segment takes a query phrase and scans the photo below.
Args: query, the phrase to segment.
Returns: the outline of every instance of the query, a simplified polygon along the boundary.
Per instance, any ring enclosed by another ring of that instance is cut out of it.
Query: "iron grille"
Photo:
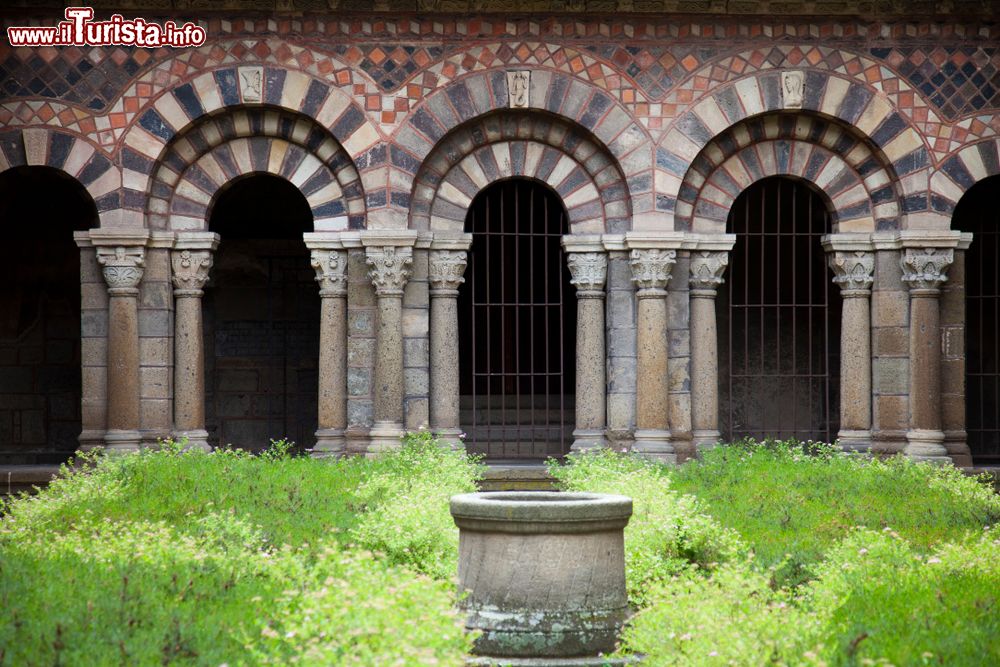
[[[497,182],[478,195],[467,213],[466,230],[474,234],[468,264],[459,299],[461,416],[468,450],[495,458],[540,458],[565,455],[569,448],[574,419],[576,299],[559,243],[568,226],[565,212],[557,196],[540,183],[521,179]]]
[[[974,461],[979,465],[1000,463],[1000,342],[996,334],[1000,326],[1000,265],[996,262],[1000,252],[1000,211],[996,206],[1000,192],[1000,178],[995,177],[974,186],[959,203],[954,213],[955,227],[974,234],[973,241],[965,255],[966,335],[966,427],[968,442]]]
[[[724,437],[732,441],[749,436],[759,439],[769,437],[832,442],[838,430],[840,295],[831,278],[819,238],[829,230],[829,217],[824,201],[805,184],[782,177],[773,177],[755,183],[737,199],[729,215],[728,228],[738,236],[731,256],[729,277],[720,292],[717,306],[720,330],[721,426]]]

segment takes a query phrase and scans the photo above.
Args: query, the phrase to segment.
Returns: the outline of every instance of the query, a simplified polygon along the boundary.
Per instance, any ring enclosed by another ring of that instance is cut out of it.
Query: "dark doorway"
[[[997,260],[1000,254],[1000,176],[994,176],[978,183],[965,194],[954,211],[952,227],[975,235],[965,256],[966,332],[966,429],[973,462],[977,465],[995,465],[1000,463],[1000,338],[996,335],[1000,322],[1000,265]]]
[[[468,451],[494,458],[540,458],[563,456],[570,448],[574,419],[576,298],[561,247],[561,237],[569,230],[566,213],[558,197],[546,186],[524,178],[498,182],[479,193],[468,211],[465,229],[474,234],[469,261],[459,298],[461,415]]]
[[[210,214],[210,229],[220,234],[220,244],[205,293],[206,417],[210,445],[232,445],[246,450],[261,450],[273,439],[288,438],[302,448],[314,446],[317,411],[320,298],[302,233],[312,231],[312,214],[304,197],[294,185],[279,177],[259,173],[236,181],[219,194]]]
[[[723,435],[727,440],[770,437],[833,442],[839,428],[839,385],[840,295],[830,273],[819,238],[830,231],[829,213],[823,199],[805,183],[780,176],[761,180],[742,193],[734,204],[726,226],[737,235],[726,282],[719,292],[717,308],[720,331],[720,418]]]
[[[97,207],[83,186],[73,178],[54,168],[34,166],[10,169],[0,175],[0,224],[8,254],[0,267],[0,355],[0,464],[41,464],[64,462],[77,447],[81,426],[81,302],[80,253],[72,234],[99,225]]]

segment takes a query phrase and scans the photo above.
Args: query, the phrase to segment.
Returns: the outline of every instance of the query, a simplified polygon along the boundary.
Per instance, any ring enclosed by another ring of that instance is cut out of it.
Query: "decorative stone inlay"
[[[803,104],[804,84],[803,71],[794,70],[781,72],[781,83],[783,103],[784,108],[789,109],[801,109]]]
[[[467,263],[467,252],[459,250],[431,250],[429,257],[429,274],[428,278],[432,289],[439,290],[457,291],[459,287],[465,281],[463,276]]]
[[[671,278],[672,267],[676,260],[676,250],[668,249],[652,248],[650,249],[633,249],[630,254],[630,264],[632,272],[632,279],[641,294],[645,293],[661,292],[665,289]]]
[[[119,246],[114,248],[102,247],[97,248],[97,259],[103,268],[103,275],[111,295],[135,295],[143,275],[144,257],[145,253],[143,247],[131,247]]]
[[[178,251],[173,251],[171,259],[173,272],[172,279],[175,289],[175,296],[201,296],[203,288],[209,277],[209,273],[213,262],[213,256],[211,250],[193,250],[186,249]]]
[[[411,274],[410,266],[412,262],[412,249],[408,247],[382,246],[366,248],[366,262],[370,268],[368,274],[379,296],[385,296],[402,295],[404,287]]]
[[[938,290],[941,284],[947,280],[946,273],[948,268],[954,260],[954,251],[949,248],[906,248],[899,259],[904,274],[902,280],[909,284],[910,290]]]
[[[524,70],[519,71],[511,71],[507,72],[507,77],[509,104],[510,108],[527,108],[529,105],[530,71]]]
[[[261,102],[263,98],[263,84],[264,78],[263,67],[259,66],[239,67],[239,78],[240,90],[242,97],[243,103],[250,103]]]
[[[585,296],[591,293],[602,296],[607,274],[607,255],[602,252],[570,252],[567,257],[567,263],[571,273],[571,283],[577,288],[579,296]]]
[[[728,252],[696,251],[691,253],[690,260],[690,273],[689,284],[692,290],[702,290],[714,292],[718,286],[724,282],[723,274],[728,264]]]
[[[336,297],[347,296],[347,266],[346,255],[343,251],[333,250],[313,249],[311,255],[311,264],[316,272],[316,281],[320,284],[320,297]]]
[[[832,281],[841,287],[843,297],[852,296],[851,292],[857,292],[861,295],[869,294],[873,281],[873,274],[875,262],[874,253],[863,251],[835,251],[830,254],[829,265],[836,275]]]

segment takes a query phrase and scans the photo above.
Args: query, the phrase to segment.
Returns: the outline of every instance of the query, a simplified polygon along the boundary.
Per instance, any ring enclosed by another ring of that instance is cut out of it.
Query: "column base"
[[[692,432],[692,442],[699,454],[704,451],[715,448],[721,442],[722,438],[721,433],[716,430],[701,430],[697,429]]]
[[[867,430],[847,430],[845,429],[838,432],[837,438],[840,449],[845,453],[850,453],[869,454],[872,447],[872,433]]]
[[[635,433],[635,441],[632,449],[633,453],[652,461],[664,463],[676,464],[678,460],[676,448],[671,441],[671,434],[670,430],[648,429],[637,429]]]
[[[446,428],[438,430],[432,430],[436,439],[441,443],[448,446],[454,450],[464,450],[465,446],[463,438],[464,433],[461,429],[455,428]]]
[[[136,452],[140,451],[141,439],[141,435],[138,430],[121,430],[115,429],[106,432],[104,438],[104,445],[105,453],[110,454]]]
[[[397,450],[401,448],[401,438],[404,433],[401,422],[383,421],[376,421],[373,426],[369,434],[370,439],[370,443],[367,449],[366,456],[371,457],[376,456],[381,453]]]
[[[938,430],[920,429],[913,429],[906,432],[907,443],[904,452],[907,456],[916,461],[924,461],[945,464],[950,464],[951,460],[944,445],[944,433]]]
[[[320,428],[315,433],[317,440],[316,446],[311,451],[312,458],[340,458],[344,456],[346,452],[346,441],[343,429],[328,428],[326,429]]]
[[[105,445],[105,432],[97,430],[83,430],[78,437],[79,447],[79,451],[84,452],[103,449]]]
[[[213,450],[207,441],[208,433],[203,429],[193,429],[191,430],[175,431],[170,435],[174,442],[179,443],[186,437],[187,442],[185,446],[185,450],[195,449],[207,452]]]
[[[592,452],[609,446],[603,429],[575,429],[572,434],[574,439],[570,449],[570,453],[575,453]]]

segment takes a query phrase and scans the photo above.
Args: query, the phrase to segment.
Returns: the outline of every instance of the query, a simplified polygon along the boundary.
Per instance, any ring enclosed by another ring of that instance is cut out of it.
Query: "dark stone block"
[[[172,91],[175,97],[188,116],[192,120],[204,115],[204,109],[191,83],[187,83],[176,88]]]

